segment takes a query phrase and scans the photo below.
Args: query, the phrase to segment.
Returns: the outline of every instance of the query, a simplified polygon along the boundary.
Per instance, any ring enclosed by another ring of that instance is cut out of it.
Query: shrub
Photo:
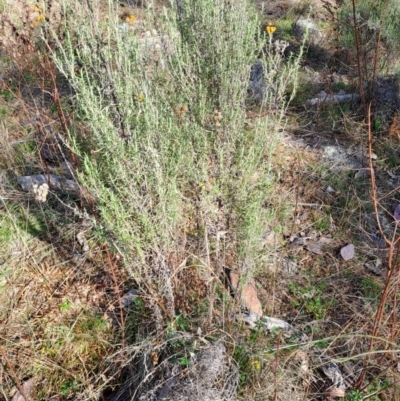
[[[53,55],[58,66],[72,84],[76,94],[74,100],[79,119],[88,129],[90,136],[70,135],[75,150],[82,160],[79,177],[95,200],[100,217],[97,228],[124,256],[125,265],[137,283],[155,298],[162,299],[165,306],[161,308],[171,320],[175,314],[173,277],[175,268],[170,258],[180,247],[179,239],[188,234],[200,239],[205,247],[207,256],[202,256],[204,278],[210,277],[213,268],[209,252],[221,249],[220,235],[229,235],[236,263],[250,274],[257,265],[261,247],[260,239],[266,226],[267,214],[264,205],[274,178],[268,159],[277,142],[278,129],[284,115],[286,90],[289,84],[294,88],[299,58],[289,61],[278,70],[270,67],[275,59],[264,35],[259,35],[259,22],[253,9],[244,1],[204,0],[194,2],[185,0],[178,6],[155,17],[146,15],[143,32],[133,30],[119,19],[117,7],[111,1],[104,10],[97,1],[90,6],[76,1],[65,3],[65,38]],[[270,116],[259,119],[253,129],[246,128],[246,101],[250,67],[265,44],[267,49],[265,68],[268,82],[274,82],[274,93],[270,92],[261,108],[270,110]]]

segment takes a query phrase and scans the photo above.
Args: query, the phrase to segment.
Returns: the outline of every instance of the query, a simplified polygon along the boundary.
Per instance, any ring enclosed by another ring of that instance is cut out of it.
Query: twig
[[[18,378],[14,369],[5,353],[4,349],[0,346],[0,353],[3,357],[5,362],[8,366],[10,370],[11,375],[13,378],[15,382],[19,392],[20,392],[25,401],[29,401],[29,396],[28,398]]]
[[[377,190],[376,183],[375,174],[373,166],[372,151],[372,137],[370,120],[371,112],[371,105],[370,103],[367,115],[368,142],[368,154],[370,174],[371,186],[371,192],[372,192],[371,196],[373,204],[375,215],[376,221],[378,226],[379,232],[386,243],[390,246],[391,242],[384,233],[379,219]]]
[[[383,318],[384,309],[385,309],[390,292],[392,278],[396,270],[400,270],[397,262],[400,250],[400,242],[395,237],[397,229],[397,223],[391,240],[386,236],[382,228],[379,217],[376,182],[371,155],[372,155],[372,137],[370,120],[371,118],[371,105],[370,103],[367,116],[368,138],[368,149],[371,186],[371,197],[374,209],[375,216],[380,234],[389,247],[388,262],[389,270],[385,282],[385,286],[381,295],[377,311],[375,315],[374,323],[370,339],[369,350],[371,353]],[[366,376],[366,371],[370,356],[370,354],[368,354],[364,362],[364,366],[355,386],[360,389]],[[393,309],[391,319],[392,317],[391,334],[392,336],[395,332],[396,315],[396,309]],[[395,285],[395,291],[393,296],[394,300],[393,308],[397,307],[397,289],[399,284],[399,280],[398,276]],[[394,255],[394,248],[397,244],[397,249]]]

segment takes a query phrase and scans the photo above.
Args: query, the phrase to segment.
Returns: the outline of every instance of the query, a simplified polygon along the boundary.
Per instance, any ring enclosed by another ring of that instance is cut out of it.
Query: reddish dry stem
[[[13,378],[18,389],[25,401],[29,401],[29,397],[26,395],[15,371],[6,354],[3,348],[1,346],[0,349],[0,353],[4,359],[5,364],[7,364],[9,368],[11,375]]]

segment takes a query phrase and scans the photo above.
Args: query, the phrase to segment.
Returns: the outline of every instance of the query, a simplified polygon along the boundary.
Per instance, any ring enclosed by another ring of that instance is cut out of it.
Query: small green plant
[[[76,325],[75,332],[85,334],[90,333],[92,336],[101,335],[101,333],[109,330],[109,323],[100,316],[87,316],[80,320]]]
[[[291,301],[292,306],[296,307],[296,308],[300,307],[305,309],[307,313],[311,315],[315,319],[325,319],[327,311],[330,307],[336,303],[336,300],[332,300],[325,302],[323,299],[323,291],[326,286],[326,282],[323,282],[318,285],[319,286],[309,285],[303,288],[298,285],[294,283],[289,284],[290,291],[294,297]]]
[[[345,399],[347,401],[361,401],[367,399],[371,401],[380,401],[381,399],[380,394],[372,395],[375,393],[379,393],[390,386],[390,382],[386,380],[376,379],[369,385],[365,391],[361,391],[353,389],[348,393]]]
[[[363,393],[362,393],[358,390],[353,389],[347,394],[346,399],[346,401],[362,401],[364,397]]]
[[[276,22],[277,31],[277,35],[284,40],[290,41],[294,39],[293,29],[293,25],[294,21],[290,19],[280,19],[280,20]]]
[[[3,96],[6,101],[12,100],[14,97],[13,93],[9,90],[5,89],[1,89],[0,91],[0,95]]]
[[[71,308],[71,302],[68,300],[63,301],[59,306],[59,310],[62,312],[67,311]]]
[[[314,223],[316,230],[323,232],[327,230],[331,227],[331,218],[330,214],[326,213],[323,213]]]
[[[5,107],[0,107],[0,118],[4,119],[4,118],[8,113],[9,110],[8,107],[4,106]]]
[[[32,84],[36,81],[35,77],[31,72],[27,71],[25,74],[24,78],[26,83],[28,84]]]
[[[176,331],[186,332],[187,330],[187,321],[183,316],[179,315],[177,316],[176,316],[174,321],[173,321],[168,325],[167,332],[168,332],[173,336]]]
[[[190,364],[190,358],[186,357],[180,357],[182,358],[178,358],[177,360],[180,366],[184,367],[188,367]]]
[[[336,82],[332,84],[332,91],[334,91],[334,92],[347,89],[347,85],[342,81],[338,81],[340,82]]]
[[[233,353],[233,359],[235,360],[239,367],[240,382],[243,386],[247,381],[251,372],[251,356],[244,346],[239,345],[235,349]]]
[[[0,243],[3,244],[8,244],[11,239],[13,235],[13,229],[12,224],[9,220],[7,214],[0,219]]]
[[[73,381],[66,381],[61,384],[60,389],[60,393],[65,396],[71,395],[73,393],[77,390],[79,386],[77,381],[75,380],[71,380]]]

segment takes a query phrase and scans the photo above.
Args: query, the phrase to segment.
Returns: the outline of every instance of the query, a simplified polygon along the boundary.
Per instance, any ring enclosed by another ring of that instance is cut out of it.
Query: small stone
[[[395,208],[394,213],[394,218],[396,221],[400,221],[400,205],[399,205]]]
[[[341,157],[341,153],[339,149],[337,147],[333,146],[327,146],[325,147],[324,148],[324,152],[327,157],[333,159],[340,159]]]
[[[353,258],[355,253],[354,245],[352,244],[348,244],[350,245],[347,245],[340,250],[340,253],[342,257],[345,261],[347,261]]]
[[[263,314],[261,303],[258,298],[257,294],[256,285],[254,279],[250,280],[248,283],[243,286],[239,283],[240,277],[239,273],[235,271],[230,270],[229,275],[230,283],[233,291],[237,292],[239,289],[240,295],[240,300],[244,307],[245,307],[251,312],[255,313],[260,316],[264,315]]]
[[[303,40],[304,36],[308,34],[307,41],[315,44],[319,43],[323,39],[323,34],[312,19],[299,19],[295,24],[294,29],[294,33],[298,40]]]
[[[33,378],[28,379],[30,380],[25,381],[22,385],[22,390],[24,394],[22,394],[18,389],[13,396],[12,401],[26,401],[31,398],[31,394],[35,384],[35,379]]]
[[[132,289],[128,291],[121,297],[121,303],[123,307],[126,307],[133,303],[135,299],[139,296],[137,291],[133,289]]]
[[[89,252],[90,248],[86,239],[83,230],[76,235],[78,242],[82,247],[83,252]]]

